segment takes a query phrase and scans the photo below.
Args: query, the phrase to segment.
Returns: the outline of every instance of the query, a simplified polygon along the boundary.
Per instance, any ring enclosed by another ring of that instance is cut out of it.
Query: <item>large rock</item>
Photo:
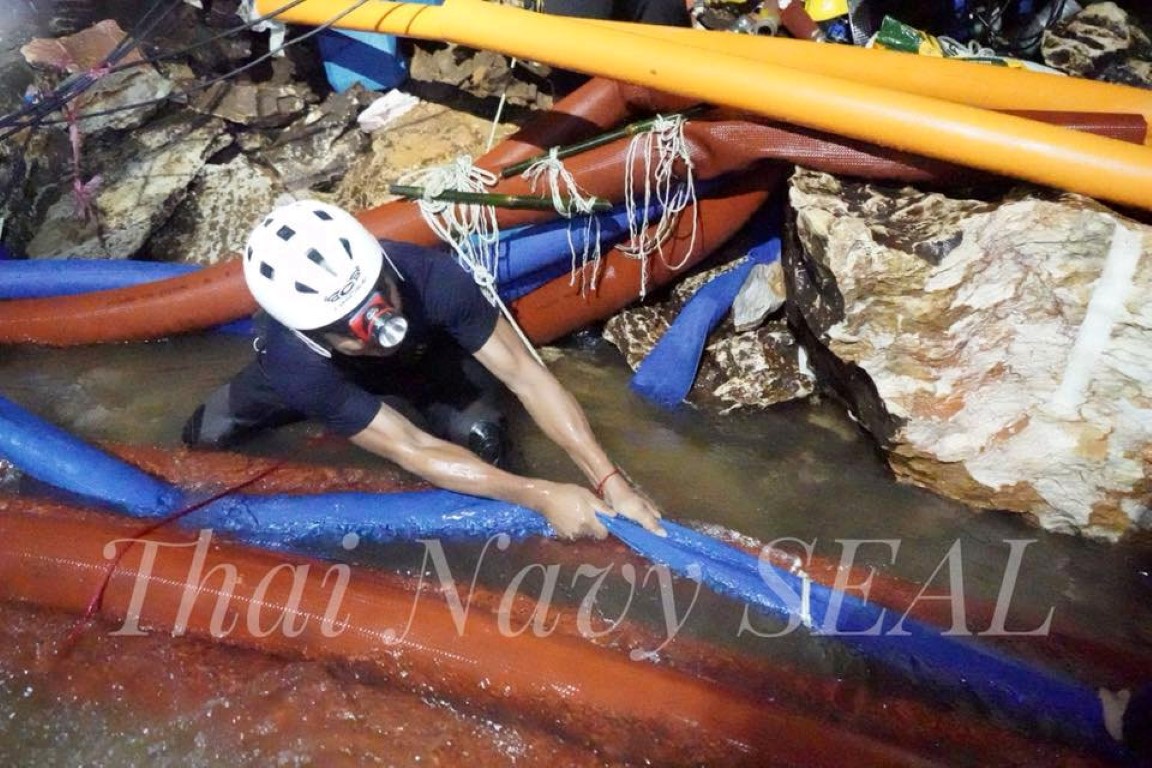
[[[798,170],[790,188],[799,248],[786,249],[786,270],[795,304],[790,315],[811,348],[817,369],[835,381],[859,420],[886,447],[892,468],[902,478],[978,507],[1010,510],[1031,515],[1048,529],[1114,539],[1129,530],[1152,528],[1149,494],[1152,482],[1152,230],[1079,196],[1010,198],[997,205],[906,190],[888,190]]]
[[[206,264],[213,264],[243,250],[248,235],[255,224],[273,207],[282,190],[271,173],[254,163],[245,154],[238,154],[225,163],[205,165],[190,187],[187,195],[169,221],[157,231],[147,245],[145,256],[158,260]]]
[[[220,120],[200,118],[193,120],[171,118],[157,121],[123,136],[121,141],[109,145],[102,151],[92,150],[85,155],[87,167],[98,171],[102,179],[94,199],[96,217],[84,218],[76,209],[76,201],[70,187],[62,190],[27,248],[29,258],[84,258],[121,259],[134,257],[154,230],[169,218],[208,158],[231,141],[222,131],[223,125]]]
[[[1055,24],[1044,33],[1040,51],[1046,64],[1072,75],[1152,89],[1152,41],[1127,13],[1113,2],[1104,2],[1091,5],[1069,18]]]
[[[374,96],[358,86],[339,94],[332,94],[321,104],[314,107],[278,134],[273,142],[261,154],[261,160],[276,173],[280,184],[288,190],[301,191],[333,185],[364,157],[371,144],[370,138],[359,129],[356,118],[362,108],[368,105]]]
[[[126,34],[114,20],[108,19],[72,35],[54,39],[34,38],[20,49],[27,63],[83,79],[86,85],[78,86],[78,95],[70,103],[78,116],[77,123],[82,133],[89,135],[110,129],[128,129],[145,123],[153,116],[173,90],[173,84],[150,65],[142,65],[142,56],[134,46],[115,62],[124,69],[104,71],[98,67],[125,41]]]

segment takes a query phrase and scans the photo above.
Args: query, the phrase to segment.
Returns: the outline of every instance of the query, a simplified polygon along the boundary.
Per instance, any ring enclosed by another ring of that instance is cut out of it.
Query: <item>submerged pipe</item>
[[[888,694],[881,696],[867,685],[806,675],[783,666],[764,664],[680,635],[660,653],[663,663],[678,668],[700,669],[699,675],[755,697],[766,695],[791,707],[802,706],[805,711],[924,754],[949,755],[957,759],[970,754],[977,760],[993,743],[999,760],[1012,764],[1070,764],[1067,748],[1046,742],[1039,734],[1032,734],[1035,741],[955,711],[938,710],[912,697]],[[174,452],[143,446],[115,446],[116,454],[159,476],[193,486],[235,486],[258,474],[263,478],[251,489],[257,493],[292,494],[352,488],[364,492],[415,490],[416,486],[393,471],[292,464],[234,454],[181,450]],[[573,542],[557,545],[541,540],[545,559],[608,569],[618,567],[623,548],[610,542]],[[519,596],[509,605],[506,594],[493,594],[478,585],[472,585],[468,600],[475,610],[511,610],[512,626],[528,626],[539,605],[528,596]],[[869,598],[903,614],[907,604],[907,590],[916,588],[877,573]],[[656,638],[629,620],[615,625],[613,631],[620,638],[615,647],[650,648],[661,646],[668,638]],[[804,566],[816,580],[830,585],[835,579],[836,564],[816,558]],[[556,611],[554,629],[575,638],[585,637],[570,611]],[[425,528],[422,535],[442,537],[435,528]],[[1075,764],[1092,764],[1086,755],[1080,755]],[[790,570],[791,562],[781,562],[781,567]],[[830,578],[821,571],[832,570]]]
[[[640,553],[681,573],[697,573],[709,587],[791,621],[798,617],[821,634],[828,634],[917,681],[975,697],[984,705],[1029,727],[1048,728],[1058,720],[1062,738],[1112,754],[1120,750],[1105,728],[1097,691],[979,646],[946,635],[914,619],[895,618],[883,608],[830,589],[668,521],[668,539],[657,537],[624,520],[604,519],[610,531]],[[302,549],[352,532],[375,541],[436,535],[456,537],[509,533],[520,536],[552,532],[542,517],[522,507],[440,491],[411,494],[329,494],[325,496],[233,496],[208,504],[183,520],[186,525],[226,530],[231,536],[270,547]],[[68,448],[66,434],[9,404],[0,413],[0,435],[23,435],[0,445],[0,454],[43,481],[95,499],[108,492],[106,485],[84,486],[84,460],[100,452],[77,441],[76,451]],[[99,458],[101,471],[117,478],[111,485],[142,483],[143,493],[119,490],[104,502],[131,501],[128,511],[147,518],[171,513],[171,496],[156,491],[164,485],[134,468],[112,473],[116,460],[106,454]],[[157,497],[164,508],[150,513],[134,500]],[[61,457],[58,468],[44,456],[79,456],[76,465]],[[35,443],[39,434],[49,434],[48,452]]]
[[[253,476],[262,478],[246,490],[258,495],[295,495],[333,492],[390,493],[429,490],[429,485],[386,464],[370,469],[293,463],[217,451],[208,452],[183,448],[174,451],[142,445],[108,444],[104,448],[123,461],[169,483],[207,493],[248,483]],[[954,620],[952,603],[939,598],[941,594],[925,591],[925,586],[859,565],[845,569],[841,562],[814,554],[802,558],[780,549],[771,549],[724,531],[710,536],[744,552],[749,558],[762,559],[784,572],[802,571],[814,582],[835,590],[839,584],[870,584],[867,599],[885,608],[939,628],[950,627]],[[1108,643],[1108,638],[1088,637],[1087,629],[1066,626],[1047,635],[1026,637],[1032,658],[1041,663],[1057,660],[1060,666],[1081,669],[1111,688],[1122,689],[1143,678],[1152,667],[1152,656]],[[995,606],[965,600],[965,611],[973,626],[991,626]],[[579,557],[587,559],[607,546],[601,542],[581,544],[565,543],[566,550],[580,550]],[[274,466],[276,471],[265,475]]]
[[[768,754],[776,764],[841,766],[846,750],[857,764],[881,766],[932,764],[905,751],[691,677],[564,636],[542,638],[503,631],[494,616],[470,612],[462,630],[443,603],[398,587],[379,575],[302,558],[258,552],[217,541],[210,546],[197,546],[185,536],[160,534],[125,548],[101,602],[101,615],[120,624],[119,634],[161,631],[204,637],[292,657],[351,660],[356,668],[415,690],[433,693],[468,707],[534,722],[613,760],[647,760],[659,765],[716,764],[759,764]],[[81,613],[102,581],[114,543],[133,537],[132,525],[72,509],[0,499],[0,597]]]

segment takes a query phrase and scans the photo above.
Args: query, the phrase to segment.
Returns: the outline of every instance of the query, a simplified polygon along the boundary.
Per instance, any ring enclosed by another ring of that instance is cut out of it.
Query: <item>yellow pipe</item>
[[[821,130],[1128,205],[1152,210],[1152,149],[964,105],[766,63],[749,68],[748,59],[721,52],[692,56],[673,43],[615,29],[473,0],[448,0],[441,6],[375,1],[357,7],[348,1],[308,0],[280,14],[281,21],[319,26],[342,14],[337,26],[449,42],[624,81]],[[257,0],[261,13],[269,13],[278,0]]]
[[[798,70],[994,110],[1030,110],[1133,114],[1143,116],[1150,129],[1145,143],[1152,142],[1152,90],[974,62],[838,44],[816,45],[807,41],[653,25],[582,19],[584,24],[666,41],[684,48],[743,57],[759,64],[773,64]]]

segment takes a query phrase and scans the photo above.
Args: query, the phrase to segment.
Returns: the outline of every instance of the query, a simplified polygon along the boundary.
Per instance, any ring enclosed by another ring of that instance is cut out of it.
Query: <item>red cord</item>
[[[618,467],[614,467],[614,469],[599,481],[595,489],[596,496],[603,498],[603,489],[608,480],[617,475],[621,475],[621,471]]]
[[[225,497],[233,494],[259,481],[280,467],[283,462],[278,461],[246,480],[205,499],[182,508],[142,528],[131,537],[129,543],[118,552],[114,560],[108,565],[100,585],[89,602],[83,615],[77,622],[59,650],[58,655],[63,655],[72,647],[95,614],[100,610],[104,596],[117,567],[136,539],[139,539],[174,521]]]

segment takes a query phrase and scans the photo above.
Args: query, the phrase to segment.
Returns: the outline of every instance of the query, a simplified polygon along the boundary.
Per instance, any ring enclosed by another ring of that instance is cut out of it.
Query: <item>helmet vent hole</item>
[[[303,283],[297,282],[295,284],[295,288],[298,293],[315,294],[319,292],[312,287]]]
[[[325,211],[317,209],[318,210],[314,210],[314,215],[318,218],[325,221],[332,221],[332,216]]]
[[[322,254],[315,249],[309,249],[307,256],[308,260],[322,268],[335,277],[336,273],[327,262]]]
[[[285,225],[280,228],[276,233],[278,237],[285,241],[288,241],[296,235],[295,230]]]
[[[271,280],[274,274],[274,268],[265,262],[261,262],[260,269],[260,274],[264,277]]]
[[[340,238],[340,242],[344,248],[349,258],[349,259],[353,259],[352,248],[349,240],[345,238]]]
[[[249,245],[246,249],[246,260],[251,261],[253,254],[252,248]]]

